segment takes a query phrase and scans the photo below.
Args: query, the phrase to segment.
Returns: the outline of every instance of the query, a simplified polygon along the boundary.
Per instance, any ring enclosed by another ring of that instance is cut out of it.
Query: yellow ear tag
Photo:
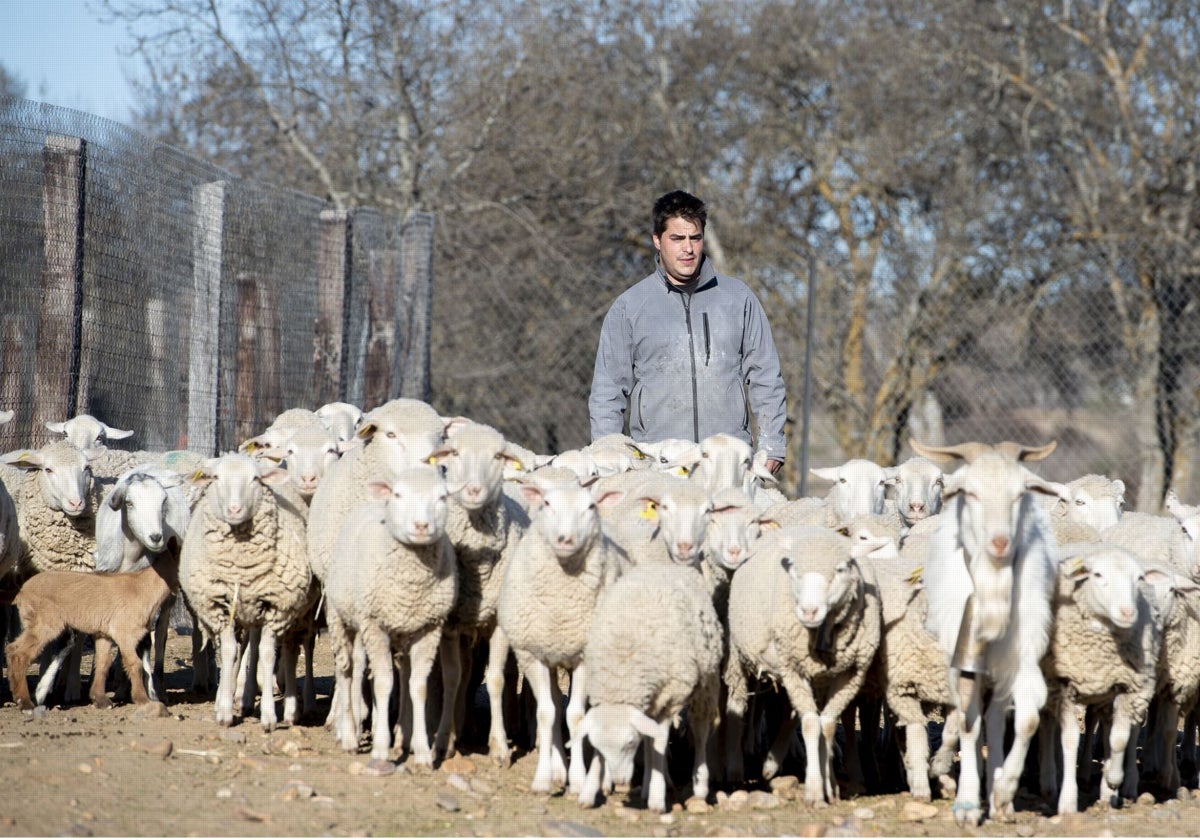
[[[523,463],[516,459],[513,459],[512,464],[512,468],[518,471],[524,471]]]
[[[201,480],[207,476],[202,470],[196,470],[191,474],[190,478],[193,482]]]
[[[639,514],[641,518],[652,521],[658,519],[656,505],[651,501],[647,501]]]
[[[1083,568],[1085,564],[1083,558],[1077,557],[1068,560],[1065,566],[1067,574],[1070,577],[1077,575]]]
[[[434,455],[432,455],[427,458],[427,463],[431,465],[437,465],[439,459]]]
[[[245,452],[249,454],[253,453],[258,447],[256,443],[251,440],[243,443],[243,447],[245,448]]]
[[[923,574],[923,566],[918,566],[910,571],[910,572],[906,579],[906,582],[914,586],[920,582]]]
[[[680,476],[687,477],[690,475],[690,471],[685,467],[681,466],[676,468],[675,473]]]

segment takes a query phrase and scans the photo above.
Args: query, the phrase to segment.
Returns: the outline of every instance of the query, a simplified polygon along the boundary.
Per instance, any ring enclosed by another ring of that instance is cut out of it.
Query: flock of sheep
[[[568,789],[585,807],[632,779],[640,755],[647,808],[668,809],[668,748],[692,755],[690,796],[707,798],[713,786],[774,777],[801,733],[805,800],[817,803],[866,788],[877,745],[900,745],[908,789],[918,799],[952,795],[960,824],[1008,817],[1036,734],[1040,790],[1063,813],[1076,811],[1099,749],[1101,800],[1136,798],[1141,775],[1169,794],[1196,784],[1195,717],[1200,685],[1200,574],[1195,557],[1200,511],[1168,495],[1165,516],[1123,512],[1123,483],[1092,474],[1063,485],[1042,479],[1028,468],[1055,448],[1012,444],[912,445],[918,455],[893,469],[862,460],[812,472],[834,484],[825,498],[786,499],[748,444],[729,436],[645,444],[615,435],[552,457],[532,453],[466,417],[444,418],[426,403],[399,398],[364,414],[346,403],[283,412],[265,431],[223,456],[107,449],[104,442],[130,436],[85,415],[49,427],[66,438],[0,457],[0,574],[21,622],[6,633],[9,683],[18,708],[30,713],[65,679],[65,702],[81,699],[78,633],[96,640],[90,701],[107,707],[106,674],[117,646],[133,702],[161,712],[165,636],[173,602],[180,592],[200,631],[193,634],[193,685],[206,692],[217,654],[215,718],[224,727],[255,710],[267,730],[315,711],[313,649],[322,634],[333,648],[336,676],[327,724],[341,748],[356,753],[369,720],[370,773],[390,773],[393,746],[427,768],[453,754],[473,713],[470,655],[479,648],[489,706],[488,754],[501,765],[509,762],[514,691],[524,685],[538,754],[532,790]],[[932,756],[928,724],[943,718],[941,746]],[[848,789],[840,792],[833,764],[839,746]],[[41,655],[36,687],[30,695],[29,668]],[[433,667],[440,668],[440,691],[430,692]]]

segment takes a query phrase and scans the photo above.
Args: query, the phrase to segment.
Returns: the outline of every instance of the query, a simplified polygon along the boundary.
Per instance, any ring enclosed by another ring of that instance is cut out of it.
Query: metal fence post
[[[226,182],[219,181],[200,185],[193,190],[193,269],[194,299],[189,352],[189,392],[187,448],[197,452],[216,454],[218,443],[217,434],[220,403],[218,382],[223,230]]]
[[[402,234],[403,309],[400,313],[401,337],[399,342],[401,353],[400,368],[399,395],[427,401],[431,398],[430,352],[432,301],[432,273],[434,217],[427,213],[414,213],[405,221]]]
[[[351,286],[352,216],[345,211],[325,210],[320,213],[318,255],[317,306],[318,311],[314,343],[313,395],[316,403],[321,404],[344,399],[346,385],[347,341],[346,318],[348,314]]]

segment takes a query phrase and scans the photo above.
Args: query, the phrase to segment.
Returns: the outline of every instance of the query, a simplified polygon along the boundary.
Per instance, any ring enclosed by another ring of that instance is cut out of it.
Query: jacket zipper
[[[706,368],[709,364],[710,360],[710,333],[708,312],[702,313],[704,333],[705,361]]]
[[[691,379],[693,403],[693,417],[694,441],[699,443],[698,393],[697,375],[694,340],[690,311],[691,293],[681,294],[685,313],[685,319],[689,343],[689,354],[691,366]]]

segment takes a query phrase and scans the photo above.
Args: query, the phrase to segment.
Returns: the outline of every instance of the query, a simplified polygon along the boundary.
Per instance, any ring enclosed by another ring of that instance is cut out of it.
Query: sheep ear
[[[45,426],[49,431],[62,434],[66,434],[66,424],[65,420],[60,422],[46,422]]]
[[[120,483],[113,488],[111,493],[107,496],[106,502],[111,509],[119,511],[124,503],[127,485]]]
[[[1072,501],[1072,490],[1064,484],[1048,481],[1026,470],[1024,485],[1027,490],[1055,496],[1061,500],[1068,503]]]
[[[110,439],[119,440],[125,439],[130,437],[135,433],[131,430],[123,430],[114,428],[104,424],[103,427],[105,432],[105,436]]]
[[[238,452],[253,455],[259,450],[267,447],[266,441],[260,436],[249,438],[240,443],[237,449]]]
[[[609,509],[620,503],[625,497],[624,491],[616,490],[608,490],[598,496],[594,497],[594,501],[600,509]]]
[[[22,470],[36,470],[41,468],[44,463],[44,458],[40,452],[29,450],[19,450],[5,454],[1,459],[4,463]]]
[[[838,480],[837,467],[829,467],[827,468],[810,468],[809,472],[814,476],[829,481],[834,482]]]
[[[436,465],[441,461],[453,456],[457,454],[457,450],[452,447],[447,446],[443,446],[431,453],[426,460],[430,465]]]
[[[1083,582],[1091,574],[1084,557],[1071,557],[1065,559],[1060,563],[1060,567],[1068,579],[1077,584]]]
[[[775,518],[768,516],[759,516],[757,521],[761,529],[766,530],[776,530],[782,527],[781,523]]]
[[[944,501],[950,499],[963,491],[962,476],[957,472],[944,477],[942,492],[942,497]]]
[[[389,499],[393,494],[392,487],[387,481],[371,481],[366,484],[366,488],[370,496],[375,499]]]
[[[542,488],[536,484],[526,483],[521,483],[520,488],[521,494],[528,503],[535,506],[541,505],[544,501],[544,492]]]
[[[893,542],[892,537],[877,537],[871,536],[864,540],[855,541],[851,546],[850,555],[853,560],[857,560],[868,556],[874,552],[887,546]]]
[[[1119,479],[1115,479],[1113,482],[1113,489],[1115,493],[1119,504],[1123,505],[1124,501],[1125,485],[1123,481]]]
[[[355,436],[364,441],[369,441],[374,435],[378,429],[377,421],[371,420],[364,420],[355,430]]]
[[[283,483],[288,480],[288,474],[287,470],[270,461],[262,461],[259,470],[259,479],[264,485],[271,486]]]

